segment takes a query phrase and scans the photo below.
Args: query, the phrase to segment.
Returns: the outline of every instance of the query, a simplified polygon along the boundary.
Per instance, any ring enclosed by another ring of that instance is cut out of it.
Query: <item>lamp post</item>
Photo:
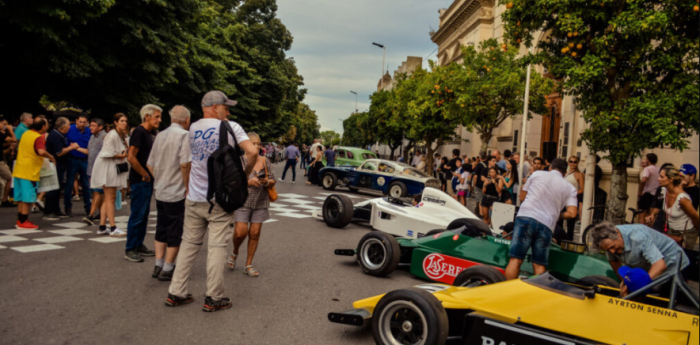
[[[373,42],[372,44],[383,49],[383,57],[382,68],[382,72],[380,81],[381,85],[381,89],[383,90],[383,81],[384,69],[385,57],[385,53],[386,49],[384,45]]]
[[[524,99],[523,122],[522,121],[521,137],[520,150],[522,153],[522,155],[518,169],[519,173],[523,171],[525,159],[525,143],[527,135],[526,131],[527,127],[529,107],[529,94],[531,74],[531,64],[528,64],[527,68],[526,77],[526,81]],[[535,41],[534,45],[529,48],[529,53],[532,54],[533,49],[538,45],[539,38]],[[519,206],[520,202],[518,197],[517,203]]]
[[[357,113],[357,108],[358,94],[355,92],[351,90],[350,93],[355,94],[356,98],[356,102],[355,111],[354,113]]]

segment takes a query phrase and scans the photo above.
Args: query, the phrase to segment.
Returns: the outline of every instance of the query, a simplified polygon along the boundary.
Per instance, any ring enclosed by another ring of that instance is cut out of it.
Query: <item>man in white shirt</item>
[[[177,268],[174,273],[165,305],[174,306],[192,302],[194,297],[187,290],[187,286],[194,261],[203,243],[205,235],[209,231],[208,242],[207,273],[207,291],[203,310],[209,312],[230,308],[231,304],[230,298],[224,297],[224,274],[227,243],[233,234],[234,212],[227,213],[218,204],[210,211],[210,205],[207,199],[208,181],[207,161],[210,155],[219,148],[219,134],[221,122],[228,119],[230,106],[235,106],[238,102],[230,100],[220,91],[210,91],[203,98],[201,102],[204,118],[192,124],[189,130],[190,144],[192,156],[188,195],[185,201],[185,215],[182,241],[177,259]],[[244,176],[249,176],[258,159],[258,151],[239,124],[229,121],[239,147],[245,152],[248,164],[245,168]],[[231,136],[228,143],[235,145]]]
[[[155,140],[147,162],[147,167],[154,178],[154,186],[157,209],[157,220],[155,236],[155,265],[152,277],[162,281],[171,281],[173,274],[182,236],[185,211],[185,200],[188,185],[192,159],[188,128],[190,124],[190,111],[183,106],[175,106],[170,110],[171,126],[158,134]]]
[[[649,210],[655,204],[655,195],[656,191],[659,186],[658,177],[659,179],[659,167],[656,166],[658,159],[657,155],[653,153],[649,153],[644,156],[641,162],[643,169],[640,179],[638,194],[638,198],[637,207],[639,211],[645,211],[638,215],[638,222],[643,224],[646,217],[650,214]]]
[[[417,167],[419,163],[420,165],[421,159],[421,155],[419,151],[416,151],[411,164],[412,166]]]
[[[520,272],[520,268],[528,250],[532,247],[532,264],[536,275],[545,273],[548,262],[549,246],[551,242],[553,231],[559,218],[570,219],[577,217],[577,190],[568,182],[563,177],[567,170],[567,161],[557,158],[551,164],[551,171],[536,171],[527,180],[520,193],[520,199],[522,203],[515,222],[510,251],[510,260],[505,273],[507,279],[517,279]],[[563,208],[567,208],[564,213],[560,213]]]

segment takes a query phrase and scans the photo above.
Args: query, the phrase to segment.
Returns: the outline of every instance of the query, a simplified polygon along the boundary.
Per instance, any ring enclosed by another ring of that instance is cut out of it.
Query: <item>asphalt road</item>
[[[310,215],[310,208],[321,207],[324,189],[303,184],[303,171],[298,169],[297,184],[290,184],[291,176],[277,185],[280,196],[278,211],[270,212],[276,221],[264,224],[260,244],[253,262],[261,277],[253,278],[242,274],[245,256],[240,256],[236,270],[226,272],[226,295],[234,301],[232,309],[211,313],[201,311],[205,290],[206,243],[202,248],[192,273],[189,290],[195,297],[194,303],[174,308],[164,306],[169,284],[150,277],[155,259],[147,257],[144,263],[132,263],[123,259],[124,241],[101,243],[93,240],[108,238],[94,234],[96,228],[77,224],[55,225],[81,221],[82,215],[56,222],[41,221],[41,214],[31,214],[30,219],[41,226],[40,232],[21,234],[0,232],[0,344],[348,344],[373,344],[371,329],[333,324],[327,321],[327,312],[351,309],[352,301],[423,282],[400,270],[383,279],[364,275],[352,257],[336,257],[332,251],[337,248],[353,248],[369,229],[353,224],[341,230],[331,228],[313,218],[296,218]],[[14,229],[16,208],[1,208],[0,213],[0,229]],[[357,197],[353,201],[376,196],[337,190]],[[117,213],[125,224],[129,211],[126,207]],[[145,243],[152,248],[153,234],[149,233]],[[273,167],[280,177],[283,164]],[[76,204],[72,209],[82,211],[82,204]],[[55,230],[79,230],[51,233]],[[156,210],[154,200],[150,211]],[[287,193],[299,196],[285,197]]]

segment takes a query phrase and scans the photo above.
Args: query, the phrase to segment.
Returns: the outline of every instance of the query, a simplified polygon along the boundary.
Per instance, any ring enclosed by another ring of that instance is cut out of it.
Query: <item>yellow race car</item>
[[[354,309],[340,313],[331,313],[327,316],[331,322],[359,326],[371,322],[373,335],[377,344],[403,344],[440,345],[444,343],[490,345],[521,345],[534,344],[543,345],[624,344],[628,345],[645,344],[699,344],[698,299],[685,283],[679,273],[656,281],[624,298],[618,298],[620,290],[603,286],[582,286],[563,283],[548,272],[536,277],[476,287],[456,287],[440,284],[424,284],[357,301],[353,305]],[[672,296],[682,292],[694,307],[672,306],[667,299],[643,294],[647,289],[670,281],[674,283]]]

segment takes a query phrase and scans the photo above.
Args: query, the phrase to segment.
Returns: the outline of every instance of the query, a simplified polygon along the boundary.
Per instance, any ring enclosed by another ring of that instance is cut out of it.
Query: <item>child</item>
[[[466,169],[460,168],[461,174],[459,177],[459,185],[457,186],[457,190],[458,200],[462,205],[466,207],[466,198],[468,197],[468,193],[470,188],[470,173]]]
[[[452,181],[451,179],[452,186],[452,190],[456,193],[453,195],[454,199],[459,201],[458,190],[458,185],[461,183],[460,178],[461,177],[464,170],[462,168],[462,162],[461,158],[455,158],[455,163],[456,169],[452,173]]]

